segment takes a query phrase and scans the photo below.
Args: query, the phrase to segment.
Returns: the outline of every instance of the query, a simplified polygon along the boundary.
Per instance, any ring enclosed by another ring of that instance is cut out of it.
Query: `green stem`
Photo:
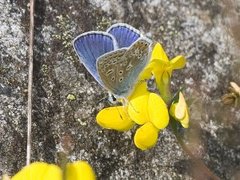
[[[66,153],[61,151],[62,152],[58,152],[57,155],[57,160],[58,162],[57,163],[60,167],[62,169],[63,175],[63,180],[67,179],[66,178],[66,168],[68,161],[68,157]]]
[[[160,92],[161,97],[162,97],[166,104],[169,104],[170,100],[171,102],[171,98],[172,94],[171,96],[170,85],[170,80],[168,83],[164,83],[162,80],[159,84],[158,88]]]

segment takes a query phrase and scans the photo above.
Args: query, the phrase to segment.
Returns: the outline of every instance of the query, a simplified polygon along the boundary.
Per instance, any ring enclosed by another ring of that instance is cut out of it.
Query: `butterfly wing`
[[[109,33],[113,35],[116,39],[119,46],[119,48],[126,47],[128,47],[132,45],[137,39],[141,37],[141,35],[139,31],[133,27],[127,24],[123,23],[118,23],[113,25],[106,31]]]
[[[93,77],[103,86],[103,84],[100,78],[97,70],[96,65],[97,58],[106,53],[114,50],[117,48],[117,44],[115,38],[111,35],[107,33],[103,32],[95,31],[89,31],[91,32],[84,33],[80,35],[76,38],[74,39],[73,44],[75,50],[80,60]]]
[[[118,97],[127,97],[133,88],[137,81],[139,75],[142,71],[148,62],[149,61],[150,41],[144,38],[139,38],[128,50],[124,49],[124,51],[118,50],[116,55],[115,53],[116,51],[112,52],[100,57],[97,61],[97,67],[99,74],[107,88],[111,92]],[[110,60],[114,62],[109,64],[109,69],[104,69],[103,66],[107,64]]]
[[[99,75],[101,78],[107,90],[108,90],[112,93],[116,91],[114,84],[117,84],[118,80],[116,78],[117,74],[117,67],[119,63],[118,63],[121,59],[127,50],[126,48],[122,48],[105,54],[99,57],[97,61],[97,68]]]

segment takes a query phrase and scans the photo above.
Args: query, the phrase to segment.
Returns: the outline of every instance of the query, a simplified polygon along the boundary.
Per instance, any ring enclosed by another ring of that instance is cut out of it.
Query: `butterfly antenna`
[[[104,96],[106,97],[104,97],[97,102],[98,105],[100,103],[108,100],[108,97]]]

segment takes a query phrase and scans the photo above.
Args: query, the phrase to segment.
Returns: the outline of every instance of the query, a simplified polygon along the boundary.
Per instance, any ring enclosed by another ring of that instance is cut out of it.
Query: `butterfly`
[[[123,23],[117,23],[108,28],[106,32],[96,31],[92,31],[86,32],[80,35],[74,39],[73,44],[75,50],[80,60],[86,68],[99,84],[106,89],[117,98],[123,98],[128,96],[131,92],[135,84],[137,83],[138,77],[141,72],[147,64],[150,58],[149,59],[150,46],[152,42],[147,38],[142,35],[138,30],[131,26],[127,24]]]

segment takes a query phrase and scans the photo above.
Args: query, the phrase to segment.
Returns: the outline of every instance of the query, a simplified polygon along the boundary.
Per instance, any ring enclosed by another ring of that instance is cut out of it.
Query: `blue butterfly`
[[[117,23],[110,27],[106,32],[96,31],[92,31],[84,33],[80,35],[74,39],[73,44],[75,50],[80,60],[86,68],[97,81],[101,85],[116,97],[119,98],[123,98],[128,96],[137,82],[138,77],[141,72],[149,61],[149,56],[151,41],[142,35],[138,30],[127,24],[121,23]]]

